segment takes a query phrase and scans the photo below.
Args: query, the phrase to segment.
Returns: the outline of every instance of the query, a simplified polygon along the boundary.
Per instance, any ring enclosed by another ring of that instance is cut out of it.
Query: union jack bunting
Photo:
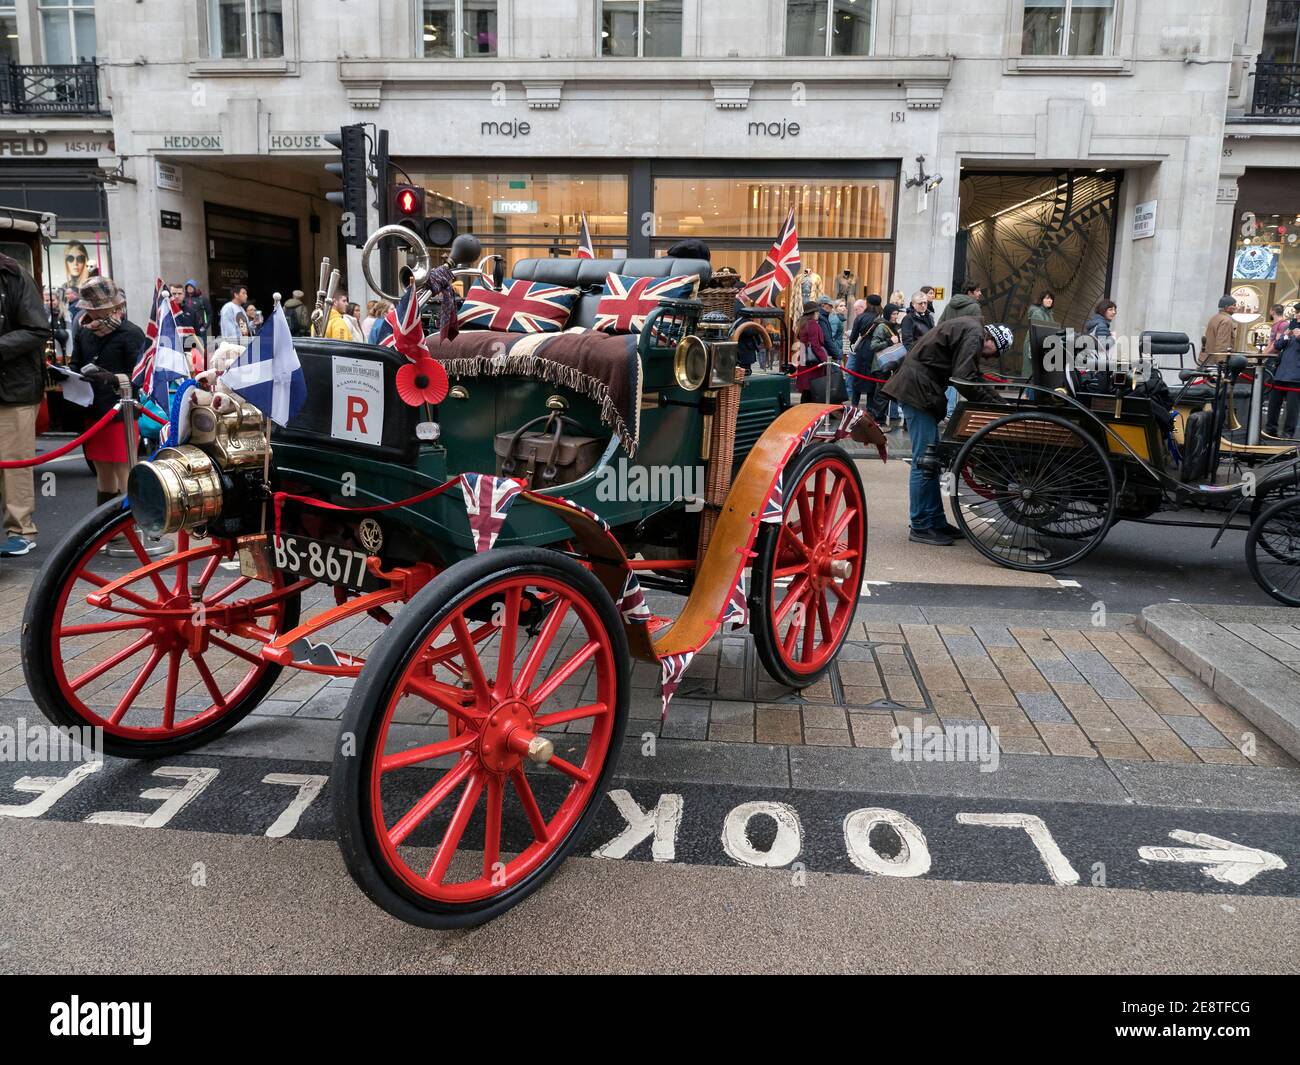
[[[781,524],[783,517],[783,474],[778,472],[775,483],[765,503],[760,522]]]
[[[604,531],[609,532],[610,528],[609,524],[595,512],[581,505],[570,499],[561,497],[561,501],[582,513],[600,526]]]
[[[429,297],[428,288],[422,288],[417,298],[411,298],[416,286],[412,285],[407,287],[398,304],[384,316],[375,337],[375,342],[380,346],[394,348],[413,362],[428,354],[420,318],[420,309]]]
[[[743,569],[736,585],[733,589],[724,610],[721,623],[724,627],[727,623],[733,623],[738,627],[742,627],[748,624],[749,618],[749,610],[744,588],[744,574]]]
[[[651,616],[642,588],[634,572],[628,572],[622,592],[617,604],[619,611],[625,622],[630,623],[647,623]]]
[[[492,548],[506,519],[510,506],[526,485],[519,479],[472,473],[461,474],[461,483],[467,514],[476,552],[482,552]]]
[[[592,328],[608,333],[619,334],[640,333],[648,316],[663,299],[688,299],[694,296],[699,279],[697,275],[684,275],[662,278],[633,277],[610,273],[607,277],[596,311]]]
[[[692,660],[695,652],[688,651],[678,654],[665,655],[660,659],[661,673],[662,718],[666,718],[668,706]]]
[[[170,409],[170,385],[191,378],[192,366],[183,351],[183,340],[176,318],[179,308],[169,295],[161,296],[158,303],[152,348],[141,389],[161,408]]]
[[[790,284],[799,271],[801,264],[794,209],[792,207],[774,243],[754,276],[741,290],[742,294],[752,299],[755,306],[766,307],[774,305],[777,295]]]
[[[158,335],[158,314],[163,283],[161,278],[157,277],[148,320],[145,329],[146,343],[131,374],[131,381],[147,393],[152,389],[152,371]],[[167,404],[161,405],[167,410]]]
[[[849,436],[854,428],[863,416],[863,411],[855,406],[846,405],[834,431],[835,439],[839,439]]]
[[[580,218],[577,253],[577,257],[583,259],[592,259],[596,257],[585,214],[583,211]]]
[[[521,280],[506,280],[499,292],[477,283],[470,288],[460,310],[457,325],[465,329],[485,329],[531,334],[562,331],[567,323],[570,312],[579,295],[578,289]]]

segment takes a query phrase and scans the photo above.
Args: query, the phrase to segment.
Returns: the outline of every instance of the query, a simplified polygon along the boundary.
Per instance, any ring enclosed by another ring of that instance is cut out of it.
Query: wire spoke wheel
[[[221,734],[258,704],[282,669],[260,657],[259,647],[298,622],[300,584],[288,588],[277,572],[271,584],[240,575],[231,544],[221,541],[193,542],[186,533],[177,534],[174,553],[163,559],[151,558],[131,514],[116,501],[92,513],[50,556],[32,591],[24,624],[24,658],[30,690],[46,715],[57,724],[103,728],[106,751],[122,756],[151,757],[187,750]],[[119,588],[105,605],[92,605],[86,598],[122,575],[153,564],[154,568]],[[131,553],[120,563],[103,551],[110,543],[125,544]]]
[[[1276,501],[1264,510],[1251,526],[1246,540],[1246,559],[1251,575],[1266,593],[1287,606],[1300,606],[1300,497],[1288,496]]]
[[[1115,516],[1115,478],[1109,459],[1095,439],[1064,418],[1051,414],[1021,413],[994,421],[967,439],[955,459],[950,480],[954,518],[970,543],[982,554],[1001,565],[1022,570],[1043,571],[1058,570],[1080,561],[1102,541]]]
[[[855,466],[843,450],[833,445],[822,445],[806,451],[789,470],[781,523],[764,525],[757,544],[751,595],[751,624],[760,661],[775,680],[792,687],[806,687],[825,673],[844,642],[856,611],[864,571],[867,531],[866,497]]]
[[[354,878],[379,905],[405,920],[432,927],[455,927],[487,920],[539,886],[575,844],[611,773],[628,711],[628,652],[621,622],[607,594],[588,570],[552,551],[505,548],[455,564],[433,581],[391,624],[358,680],[344,719],[343,734],[358,737],[359,755],[336,763],[336,811],[344,854]]]

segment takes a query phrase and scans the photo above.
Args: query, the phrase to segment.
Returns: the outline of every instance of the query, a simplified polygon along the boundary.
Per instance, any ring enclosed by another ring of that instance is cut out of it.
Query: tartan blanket
[[[541,334],[512,333],[490,330],[463,330],[452,340],[442,340],[436,333],[425,338],[430,354],[441,362],[450,377],[525,376],[568,388],[596,402],[603,424],[618,436],[630,458],[635,456],[639,439],[639,421],[642,372],[635,335],[612,335],[597,331],[574,329],[562,332]]]

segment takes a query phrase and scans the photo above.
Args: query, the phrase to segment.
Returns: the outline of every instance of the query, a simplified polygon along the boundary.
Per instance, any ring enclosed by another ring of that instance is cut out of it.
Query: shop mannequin
[[[804,303],[816,302],[823,290],[823,281],[820,275],[805,267],[798,278],[799,291]]]

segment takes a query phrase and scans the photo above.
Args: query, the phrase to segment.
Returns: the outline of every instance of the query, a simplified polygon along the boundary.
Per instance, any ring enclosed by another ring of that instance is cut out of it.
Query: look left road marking
[[[1079,874],[1072,866],[1052,837],[1044,821],[1036,815],[1020,813],[958,813],[955,818],[960,824],[1023,829],[1039,853],[1054,883],[1059,886],[1068,886],[1079,883]]]
[[[1169,834],[1172,839],[1212,849],[1195,849],[1159,846],[1138,848],[1139,857],[1144,860],[1196,864],[1200,864],[1205,875],[1220,882],[1242,886],[1264,871],[1286,869],[1286,864],[1278,855],[1203,833],[1193,833],[1183,830],[1173,830]]]
[[[89,776],[104,767],[102,760],[80,764],[63,777],[20,777],[13,785],[14,790],[31,793],[36,793],[39,797],[26,804],[18,805],[0,805],[0,816],[19,818],[32,818],[42,816],[50,810],[56,802]]]
[[[143,799],[161,801],[162,805],[152,812],[120,811],[96,811],[85,819],[86,823],[106,824],[154,829],[165,827],[175,816],[196,799],[219,774],[219,770],[214,768],[179,766],[163,766],[153,771],[152,775],[184,781],[179,787],[150,788],[140,794]]]

